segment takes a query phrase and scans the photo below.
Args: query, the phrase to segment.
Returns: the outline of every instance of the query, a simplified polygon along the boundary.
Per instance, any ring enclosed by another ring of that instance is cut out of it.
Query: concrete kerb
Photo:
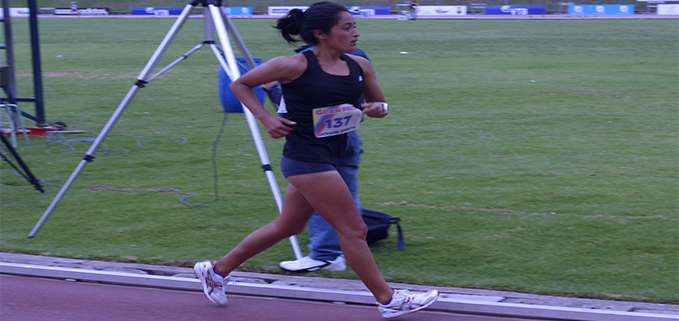
[[[440,300],[431,307],[432,310],[469,314],[492,315],[557,320],[610,321],[640,321],[679,320],[679,306],[674,305],[556,297],[534,295],[510,292],[467,289],[447,287],[434,287],[442,293]],[[0,253],[0,274],[20,275],[105,283],[163,288],[191,291],[203,291],[191,268],[57,258],[41,256],[5,253]],[[244,295],[373,305],[375,300],[360,281],[312,277],[257,273],[233,272],[234,282],[227,287],[227,293],[235,295]],[[433,288],[429,286],[391,283],[394,288],[404,288],[412,290],[423,290]]]

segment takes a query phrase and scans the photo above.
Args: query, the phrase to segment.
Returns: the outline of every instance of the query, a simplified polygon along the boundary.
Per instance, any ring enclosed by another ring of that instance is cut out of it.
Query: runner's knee
[[[306,224],[302,222],[303,223],[283,223],[282,224],[280,220],[276,220],[272,223],[272,227],[275,229],[276,233],[283,237],[288,237],[299,234],[303,231]]]
[[[351,239],[365,240],[367,235],[367,227],[364,222],[359,222],[361,223],[346,228],[336,229],[339,237],[342,239],[350,240]]]

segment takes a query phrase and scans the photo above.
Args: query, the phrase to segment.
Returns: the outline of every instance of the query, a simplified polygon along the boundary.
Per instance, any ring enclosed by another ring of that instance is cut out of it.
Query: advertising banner
[[[352,7],[347,7],[352,14],[357,15],[365,16],[378,15],[390,15],[390,6],[350,6]]]
[[[109,15],[110,10],[108,9],[110,8],[84,8],[82,9],[78,9],[78,14],[81,15]]]
[[[268,7],[268,15],[277,16],[282,16],[286,14],[291,10],[296,8],[298,9],[305,10],[309,8],[308,6],[272,6]]]
[[[367,16],[374,15],[390,15],[390,6],[350,6],[346,8],[355,15]],[[293,9],[299,9],[304,10],[308,9],[308,6],[269,6],[267,12],[268,15],[277,16],[282,16],[286,14]]]
[[[78,15],[78,13],[77,9],[65,8],[55,8],[54,11],[54,15]]]
[[[417,6],[417,16],[449,16],[466,15],[467,7],[465,6]]]
[[[54,8],[54,15],[109,15],[109,8]]]
[[[568,10],[568,15],[630,15],[634,14],[635,5],[619,4],[612,5],[569,5]]]
[[[160,16],[179,15],[183,11],[184,7],[133,7],[131,11],[131,15],[153,15]]]
[[[131,11],[131,15],[152,15],[161,16],[180,15],[184,8],[185,7],[133,7]],[[252,7],[221,7],[225,14],[231,16],[248,15],[252,15],[253,13]]]
[[[660,15],[679,15],[679,4],[658,4],[657,7],[657,14]]]
[[[490,15],[523,15],[546,14],[546,5],[504,5],[500,6],[494,5],[489,6],[485,6],[485,14]]]
[[[27,8],[10,8],[10,17],[28,17],[30,13],[29,9]],[[0,10],[0,17],[4,18],[4,10]]]
[[[231,16],[248,16],[253,14],[253,12],[252,7],[222,7],[222,9],[226,15]]]

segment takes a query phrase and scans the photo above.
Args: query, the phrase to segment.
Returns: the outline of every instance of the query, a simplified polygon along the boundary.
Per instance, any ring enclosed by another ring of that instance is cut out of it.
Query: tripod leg
[[[139,89],[144,87],[148,81],[148,77],[157,63],[187,19],[193,8],[190,4],[185,6],[181,14],[154,53],[140,74],[136,82],[131,88],[97,137],[89,149],[84,157],[53,200],[29,234],[27,238],[33,238],[47,218],[66,193],[79,174],[88,162],[92,162],[95,158],[94,154],[99,146],[111,130]]]
[[[232,22],[228,17],[225,17],[224,20],[227,30],[231,36],[234,40],[234,43],[238,46],[239,50],[243,55],[250,69],[255,68],[256,64],[245,43],[235,27]]]
[[[191,4],[187,4],[181,13],[156,50],[150,59],[149,62],[140,74],[139,79],[147,79],[148,75],[152,72],[156,64],[160,59],[176,35],[188,18],[194,8]]]
[[[42,186],[37,179],[32,173],[28,167],[20,156],[12,146],[9,141],[6,137],[4,133],[0,132],[0,137],[4,145],[5,145],[24,172],[25,173],[24,177],[28,180],[28,182],[34,186],[34,188],[42,193],[44,193]],[[16,169],[12,163],[2,155],[2,158],[6,160],[10,165]]]
[[[224,16],[220,8],[213,5],[208,5],[209,13],[212,19],[224,53],[225,59],[220,55],[216,55],[230,79],[234,82],[240,75],[234,54],[229,41],[224,21],[229,19]],[[243,110],[259,155],[262,167],[266,175],[272,192],[278,207],[279,213],[282,211],[282,201],[281,194],[271,167],[269,158],[259,131],[256,119],[249,109],[243,105]],[[290,240],[296,259],[301,259],[302,255],[297,241],[295,236],[293,235]],[[253,61],[250,67],[254,67],[254,61],[251,56],[240,37],[235,40],[241,50],[246,51],[241,53],[248,56]],[[206,26],[206,37],[212,37],[211,33],[209,33]],[[235,28],[232,29],[232,34],[235,34]],[[226,59],[226,66],[223,65]]]

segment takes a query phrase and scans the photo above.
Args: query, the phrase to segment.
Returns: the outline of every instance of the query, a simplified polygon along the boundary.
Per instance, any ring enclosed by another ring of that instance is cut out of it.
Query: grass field
[[[362,47],[370,56],[392,111],[387,119],[369,119],[360,127],[365,149],[360,176],[360,195],[364,207],[401,217],[406,240],[405,251],[397,251],[395,235],[371,247],[383,274],[391,281],[597,298],[679,303],[678,177],[679,37],[678,20],[405,21],[358,19]],[[0,251],[147,263],[189,265],[198,260],[218,258],[252,230],[271,220],[278,213],[242,114],[223,114],[217,94],[217,64],[211,51],[204,48],[138,92],[98,152],[95,162],[88,164],[34,239],[25,238],[64,183],[131,86],[174,20],[170,19],[40,19],[46,111],[49,122],[61,121],[86,133],[47,138],[31,138],[30,146],[21,141],[19,151],[36,176],[46,180],[46,194],[40,194],[3,162],[0,189]],[[238,20],[233,20],[254,55],[265,60],[293,52],[270,27],[274,20]],[[30,60],[26,20],[13,19],[20,95],[31,96]],[[167,64],[203,40],[201,19],[190,19],[159,64]],[[293,258],[289,243],[283,242],[247,262],[241,270],[280,273],[277,262]],[[214,143],[226,118],[225,129],[216,149],[218,201],[196,208],[178,202],[183,194],[154,191],[176,189],[196,196],[187,200],[195,205],[215,199],[212,156]],[[263,137],[281,189],[286,188],[277,166],[283,141]],[[339,278],[356,278],[352,271],[319,274]],[[106,190],[99,185],[138,193]],[[308,238],[298,237],[303,247]]]

